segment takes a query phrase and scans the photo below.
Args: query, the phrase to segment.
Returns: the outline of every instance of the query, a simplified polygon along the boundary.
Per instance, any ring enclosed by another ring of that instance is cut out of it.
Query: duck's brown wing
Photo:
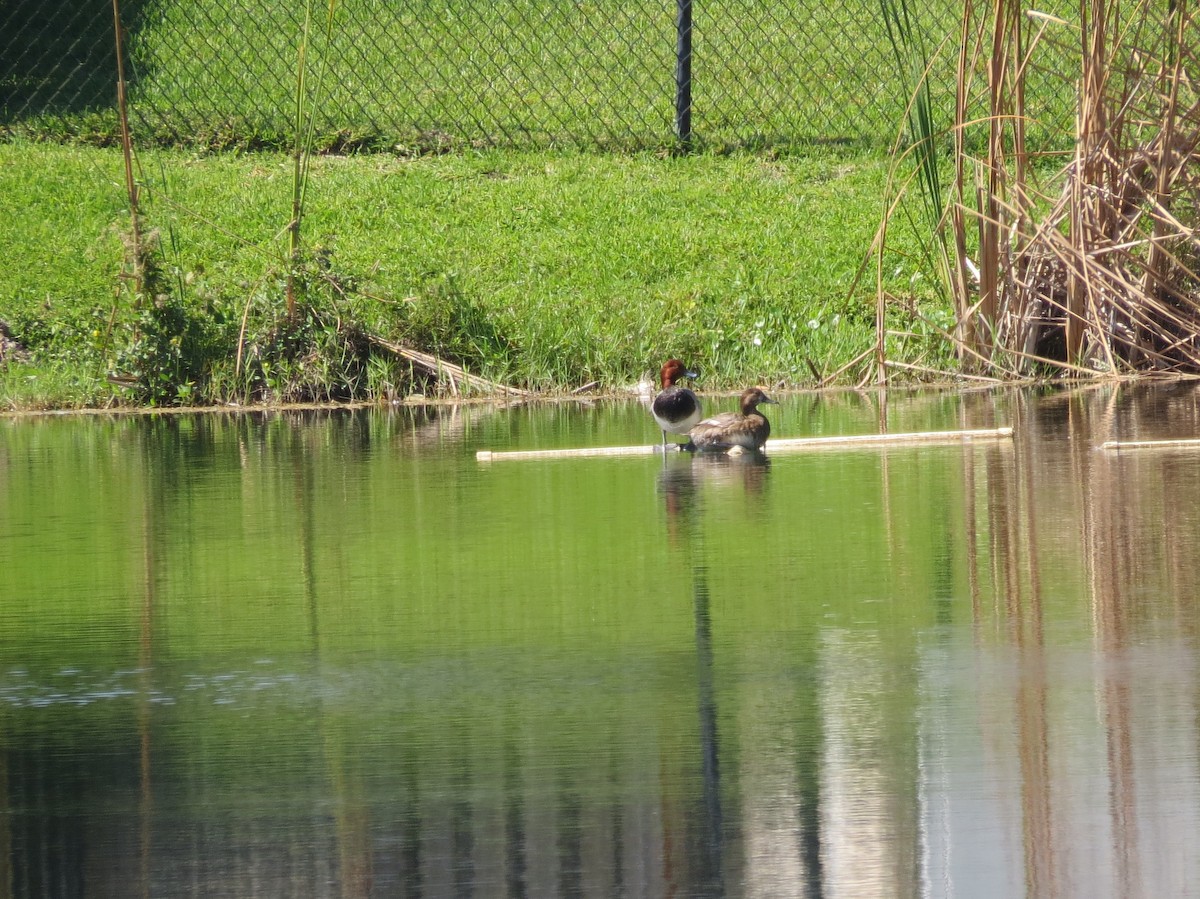
[[[689,434],[693,445],[698,449],[726,450],[735,446],[754,451],[761,451],[770,433],[770,424],[761,414],[755,413],[745,416],[734,413],[726,413],[698,423]]]
[[[698,422],[689,432],[689,436],[693,444],[700,449],[711,448],[715,449],[726,448],[731,445],[728,439],[730,429],[741,417],[734,413],[721,413]]]

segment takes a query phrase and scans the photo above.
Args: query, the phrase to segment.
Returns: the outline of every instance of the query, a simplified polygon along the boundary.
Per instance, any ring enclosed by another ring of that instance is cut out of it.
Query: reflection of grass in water
[[[5,433],[14,470],[45,463],[56,478],[14,478],[3,509],[8,533],[55,551],[76,547],[39,575],[85,574],[87,590],[18,591],[4,606],[6,652],[39,644],[58,654],[85,654],[94,670],[124,666],[137,645],[139,577],[156,573],[152,644],[156,676],[183,687],[179,705],[153,712],[146,732],[154,766],[156,851],[191,837],[190,826],[223,825],[222,839],[194,843],[188,860],[235,845],[225,834],[264,840],[273,857],[291,841],[333,853],[330,816],[351,797],[369,807],[377,847],[403,824],[446,822],[447,799],[491,822],[501,795],[520,798],[529,813],[563,808],[562,795],[632,824],[639,809],[684,814],[694,828],[700,777],[694,625],[687,567],[664,548],[655,465],[532,466],[480,474],[444,447],[416,454],[381,414],[323,416],[312,427],[292,428],[285,419],[45,422]],[[816,771],[866,772],[884,823],[915,802],[920,727],[947,714],[974,736],[980,722],[964,672],[979,670],[1002,732],[1019,689],[1011,651],[993,652],[1017,640],[1002,590],[985,590],[993,618],[973,632],[962,569],[963,454],[934,454],[777,460],[768,491],[770,516],[738,490],[706,493],[716,710],[731,816],[799,789],[820,800]],[[86,804],[71,793],[70,814],[97,809],[133,817],[132,795],[138,766],[124,763],[125,778],[108,776],[137,746],[133,703],[122,700],[40,715],[0,706],[14,772],[76,770],[68,784],[92,778]],[[1052,525],[1035,529],[1055,557],[1055,589],[1043,597],[1048,639],[1076,649],[1053,722],[1094,721],[1095,629],[1089,571],[1071,517],[1094,512],[1096,493],[1060,477],[1062,460],[1047,459],[1035,496],[1063,499],[1035,504]],[[1022,494],[1008,457],[970,453],[978,466],[980,543],[995,555],[981,566],[1001,576]],[[1147,582],[1130,571],[1124,634],[1154,640],[1181,623],[1176,593],[1146,594]],[[304,519],[315,523],[322,644],[306,646],[295,533]],[[1106,484],[1108,499],[1155,496],[1156,510],[1097,518],[1161,523],[1163,496],[1180,499],[1157,466]],[[90,533],[123,556],[130,581],[111,591]],[[1129,548],[1105,556],[1162,568],[1161,542]],[[374,426],[359,457],[350,454],[347,419]],[[934,598],[954,590],[953,620],[934,626]],[[1064,449],[1061,434],[1043,447],[1079,457],[1095,452],[1080,438]],[[32,514],[55,521],[61,541],[22,526]],[[1189,678],[1168,675],[1168,689],[1188,707]],[[1071,413],[1071,426],[1106,410],[1081,402]],[[19,778],[18,790],[61,782],[46,776]],[[1103,480],[1118,473],[1112,466],[1083,468]],[[88,632],[70,626],[91,616],[103,625]],[[1200,484],[1179,465],[1178,488]],[[212,593],[214,569],[229,592]]]
[[[16,472],[42,464],[56,476],[9,479],[2,515],[6,534],[5,662],[44,672],[129,670],[137,665],[141,630],[148,622],[153,684],[179,701],[153,713],[154,756],[194,760],[211,798],[240,787],[276,794],[281,781],[315,777],[323,770],[312,722],[320,719],[325,751],[350,767],[387,779],[401,753],[439,787],[452,781],[446,746],[469,747],[479,784],[491,784],[497,728],[515,728],[525,748],[594,776],[595,746],[646,746],[677,764],[662,789],[696,789],[697,751],[695,569],[666,539],[659,459],[498,466],[482,474],[461,444],[435,440],[425,449],[411,439],[420,412],[319,415],[297,425],[284,416],[26,422],[5,432],[7,458]],[[706,569],[717,721],[736,735],[746,703],[786,688],[804,692],[787,714],[819,714],[813,670],[822,632],[884,645],[884,663],[915,679],[912,657],[936,627],[968,624],[963,521],[967,500],[959,449],[881,457],[880,453],[777,457],[759,495],[728,479],[699,481],[705,541],[698,563]],[[134,700],[122,699],[39,714],[0,703],[6,740],[36,734],[85,748],[120,738],[132,728]],[[820,410],[788,404],[777,411],[790,432],[865,429],[875,418],[861,396],[822,398]],[[1084,558],[1069,554],[1056,563],[1056,590],[1044,603],[1048,619],[1086,624]],[[979,465],[979,540],[986,555],[991,528],[1010,533],[988,484],[1011,491],[1000,457],[973,450],[965,464]],[[465,433],[466,446],[534,429],[562,411],[526,409],[487,418]],[[919,413],[927,427],[955,422],[962,399],[943,396],[894,405],[894,423]],[[597,441],[629,428],[636,406],[606,423],[603,408],[570,413],[598,426]],[[1069,524],[1081,493],[1074,484],[1053,507],[1055,535],[1081,532]],[[902,718],[917,700],[904,683],[891,682],[885,714]],[[310,547],[315,603],[309,608],[301,546]],[[936,597],[953,595],[949,622],[937,619]],[[621,772],[637,771],[640,757],[622,759]]]
[[[303,567],[295,546],[311,547],[321,650],[335,656],[358,649],[436,651],[443,641],[466,648],[501,645],[570,646],[598,639],[662,649],[694,634],[690,590],[675,587],[691,570],[669,554],[657,481],[661,460],[600,460],[497,466],[464,504],[460,479],[478,470],[470,453],[448,453],[440,442],[409,456],[378,451],[410,440],[407,426],[390,414],[320,416],[307,426],[276,419],[193,417],[150,421],[22,423],[7,444],[15,459],[47,451],[55,462],[55,479],[19,479],[8,492],[6,509],[13,522],[54,521],[62,546],[88,540],[90,554],[57,557],[52,547],[34,542],[10,571],[14,639],[54,642],[71,627],[93,625],[99,634],[135,636],[146,566],[155,565],[155,620],[172,624],[155,637],[172,657],[202,656],[219,647],[238,652],[297,653],[313,646]],[[778,620],[797,624],[832,584],[853,580],[852,595],[884,595],[891,576],[879,508],[878,456],[779,457],[757,494],[735,480],[700,481],[704,513],[730,525],[706,530],[714,634],[751,633]],[[938,502],[955,506],[955,486],[916,467],[894,466],[890,488],[906,499],[892,504],[918,582],[937,526],[920,517]],[[542,414],[532,411],[514,420],[503,414],[472,425],[469,438],[496,445],[512,428],[535,429]],[[619,445],[646,415],[634,404],[593,439]],[[781,581],[774,561],[803,568],[809,587],[799,594]],[[96,527],[124,508],[129,528]],[[91,599],[65,586],[95,582]],[[363,443],[359,456],[327,450]],[[143,519],[150,525],[149,545],[142,543]],[[844,543],[836,535],[853,533],[861,539]]]

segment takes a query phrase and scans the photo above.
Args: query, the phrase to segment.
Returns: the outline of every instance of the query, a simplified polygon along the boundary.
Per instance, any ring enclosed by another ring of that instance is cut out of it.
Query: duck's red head
[[[698,373],[690,370],[678,359],[670,359],[661,367],[660,374],[662,388],[666,389],[672,386],[679,380],[683,378],[694,378],[698,377]]]
[[[766,395],[760,388],[749,388],[743,392],[740,398],[740,407],[743,415],[749,415],[756,411],[757,406],[761,404],[777,404],[777,402]]]

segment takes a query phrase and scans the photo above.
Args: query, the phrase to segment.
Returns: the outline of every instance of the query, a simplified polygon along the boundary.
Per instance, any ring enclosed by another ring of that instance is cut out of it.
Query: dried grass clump
[[[1197,55],[1197,24],[1182,1],[1171,10],[1160,4],[1136,4],[1133,19],[1122,20],[1116,3],[1092,2],[1085,9],[1081,99],[1074,157],[1057,178],[1060,194],[1025,241],[1010,241],[1013,275],[1001,293],[997,320],[1010,344],[1026,357],[1061,364],[1077,361],[1089,368],[1117,372],[1135,370],[1200,372],[1200,244],[1197,240],[1200,204],[1200,59]]]
[[[1073,373],[1200,372],[1200,23],[1186,1],[1123,3],[1112,0],[1081,0],[1075,23],[1024,10],[1020,0],[994,0],[990,4],[965,3],[953,137],[955,174],[952,191],[933,230],[944,230],[931,245],[945,247],[942,274],[957,317],[957,330],[950,337],[967,369],[994,376],[1015,377],[1046,369]],[[1071,152],[1033,154],[1026,146],[1025,90],[1032,72],[1043,87],[1055,80],[1078,96]],[[1073,59],[1080,63],[1074,73],[1038,71],[1039,59]]]

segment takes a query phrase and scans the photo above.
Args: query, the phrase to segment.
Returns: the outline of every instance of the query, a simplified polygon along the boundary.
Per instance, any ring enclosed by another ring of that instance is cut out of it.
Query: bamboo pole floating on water
[[[1129,449],[1164,448],[1200,448],[1200,439],[1192,438],[1182,439],[1147,440],[1139,441],[1122,441],[1110,440],[1102,444],[1102,449],[1119,451]]]
[[[770,453],[815,449],[848,449],[962,442],[1011,438],[1014,431],[1010,426],[994,429],[988,429],[818,437],[768,440],[767,449]],[[651,445],[514,451],[497,451],[481,450],[476,453],[477,461],[484,462],[508,460],[549,459],[609,456],[655,455],[661,452],[660,444]]]

